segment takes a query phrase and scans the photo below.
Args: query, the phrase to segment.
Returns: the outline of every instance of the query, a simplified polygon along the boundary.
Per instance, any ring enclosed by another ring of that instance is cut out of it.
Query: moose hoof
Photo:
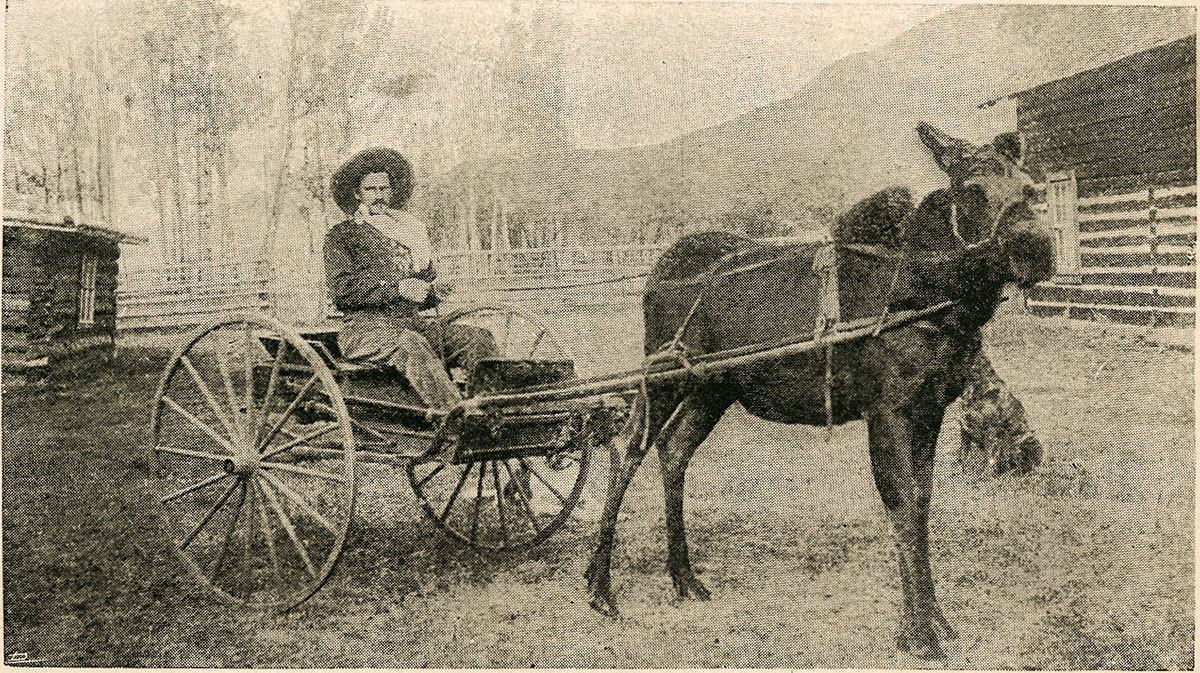
[[[922,635],[907,632],[903,632],[897,636],[896,642],[898,649],[923,660],[942,660],[947,657],[932,632]]]
[[[610,596],[599,594],[597,593],[592,596],[590,603],[591,607],[598,612],[611,618],[618,618],[620,614],[618,609]]]
[[[671,576],[678,596],[680,599],[691,598],[704,601],[710,599],[711,595],[709,591],[691,571]]]

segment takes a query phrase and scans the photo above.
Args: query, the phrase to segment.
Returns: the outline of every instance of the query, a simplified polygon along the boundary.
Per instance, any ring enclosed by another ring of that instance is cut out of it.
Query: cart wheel
[[[451,536],[474,547],[491,550],[509,550],[527,548],[546,540],[565,523],[578,502],[584,486],[592,452],[592,443],[586,434],[564,450],[550,455],[527,456],[454,464],[438,461],[437,446],[428,454],[408,464],[407,471],[411,485],[426,516]]]
[[[439,461],[443,450],[438,442],[427,454],[410,463],[407,470],[412,488],[426,515],[448,534],[474,547],[495,550],[525,548],[542,542],[564,524],[578,501],[585,483],[592,447],[586,433],[579,433],[576,440],[563,451],[547,455],[516,457],[451,465]],[[567,342],[534,316],[513,307],[497,305],[471,308],[448,314],[445,322],[483,327],[491,332],[503,357],[511,359],[575,360]]]
[[[310,345],[292,330],[266,315],[241,315],[215,321],[191,333],[165,369],[151,409],[156,493],[163,525],[188,570],[224,600],[258,609],[288,610],[307,599],[328,579],[341,553],[353,512],[355,492],[355,449],[350,417],[334,376]]]
[[[539,359],[544,360],[575,360],[574,356],[566,340],[552,330],[536,317],[515,307],[500,305],[491,305],[464,309],[450,313],[443,319],[446,323],[456,325],[469,325],[484,328],[492,333],[500,352],[500,357],[519,360]]]

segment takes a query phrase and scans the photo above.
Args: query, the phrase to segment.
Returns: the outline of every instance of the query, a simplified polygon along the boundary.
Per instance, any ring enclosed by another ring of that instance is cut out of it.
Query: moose
[[[705,379],[658,381],[644,386],[631,421],[636,429],[626,449],[615,455],[595,550],[586,573],[593,608],[612,617],[618,614],[609,581],[617,518],[628,486],[651,447],[658,451],[664,488],[668,570],[679,598],[708,599],[710,594],[691,567],[683,517],[685,472],[693,454],[734,401],[759,418],[785,423],[816,425],[866,420],[873,478],[895,533],[903,598],[896,646],[923,659],[944,658],[940,640],[957,637],[936,601],[929,555],[928,521],[935,448],[945,409],[962,393],[969,364],[981,353],[981,329],[994,314],[1009,282],[1026,288],[1050,277],[1055,267],[1051,231],[1032,211],[1033,182],[1022,169],[1021,143],[1015,134],[1003,134],[984,146],[956,139],[923,122],[916,131],[938,165],[950,176],[950,188],[934,191],[896,223],[896,246],[836,244],[841,319],[869,317],[951,301],[949,308],[900,327],[831,348],[738,367]],[[726,232],[703,232],[682,237],[656,261],[644,291],[645,350],[650,357],[668,347],[682,357],[786,339],[820,324],[821,288],[813,267],[823,244],[768,245]],[[720,272],[733,258],[739,263],[737,272]]]

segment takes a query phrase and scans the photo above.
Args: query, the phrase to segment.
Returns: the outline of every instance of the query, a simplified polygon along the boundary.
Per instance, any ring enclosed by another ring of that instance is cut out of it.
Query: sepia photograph
[[[1194,4],[1020,4],[731,0],[6,0],[4,19],[3,253],[0,418],[4,667],[218,668],[1195,670],[1197,18]]]

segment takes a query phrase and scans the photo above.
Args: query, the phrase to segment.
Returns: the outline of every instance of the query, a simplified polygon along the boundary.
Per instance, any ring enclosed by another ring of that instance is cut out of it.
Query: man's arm
[[[335,227],[326,237],[324,245],[324,256],[327,285],[334,303],[339,309],[381,307],[393,304],[402,299],[398,285],[394,279],[371,273],[358,264],[349,250],[343,232]]]

